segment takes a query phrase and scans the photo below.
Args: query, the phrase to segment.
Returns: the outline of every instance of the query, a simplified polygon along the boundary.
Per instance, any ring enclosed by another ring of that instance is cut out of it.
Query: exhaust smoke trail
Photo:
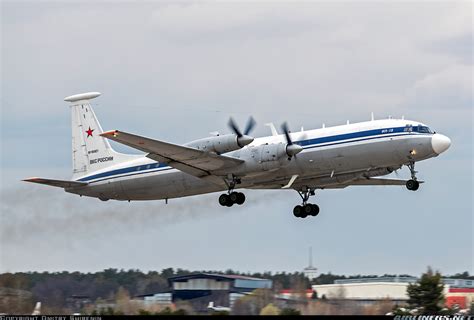
[[[29,186],[16,189],[2,190],[1,216],[2,214],[1,234],[0,238],[3,243],[23,241],[27,238],[36,238],[46,234],[56,234],[87,233],[93,235],[111,232],[143,232],[150,229],[157,229],[188,220],[207,218],[213,215],[222,216],[223,211],[235,213],[239,209],[249,209],[263,201],[268,201],[264,195],[257,196],[240,208],[223,208],[217,203],[216,194],[202,195],[180,199],[171,199],[167,205],[162,201],[148,201],[140,202],[112,201],[103,202],[93,198],[81,197],[65,193],[55,189],[48,190]]]

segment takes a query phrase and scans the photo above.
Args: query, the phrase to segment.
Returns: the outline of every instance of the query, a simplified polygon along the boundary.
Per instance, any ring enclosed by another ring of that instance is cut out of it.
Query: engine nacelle
[[[234,134],[223,135],[213,136],[193,141],[184,145],[191,147],[201,150],[209,152],[214,152],[220,154],[240,149],[249,144],[255,139],[249,136],[243,135],[239,137]]]
[[[259,161],[262,163],[272,161],[277,161],[281,158],[284,157],[288,157],[286,150],[287,144],[285,143],[275,143],[273,144],[265,144],[258,147],[256,147],[261,149],[260,153],[260,157]]]
[[[243,169],[243,171],[248,172],[259,172],[271,170],[276,169],[283,167],[291,163],[289,156],[286,143],[281,142],[281,143],[266,144],[257,146],[251,146],[241,151],[240,157],[246,159]]]

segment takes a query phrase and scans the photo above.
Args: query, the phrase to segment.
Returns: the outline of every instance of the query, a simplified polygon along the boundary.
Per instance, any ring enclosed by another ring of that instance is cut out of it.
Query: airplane
[[[222,306],[214,306],[214,302],[212,301],[210,302],[209,303],[207,309],[217,312],[230,312],[231,310],[231,308]]]
[[[163,200],[167,203],[169,199],[225,191],[217,198],[220,205],[230,207],[235,204],[242,205],[246,199],[245,195],[236,189],[259,189],[296,190],[303,201],[293,209],[293,216],[300,218],[319,215],[319,205],[308,203],[309,198],[319,189],[339,189],[351,186],[405,186],[409,190],[416,191],[423,182],[416,179],[415,162],[437,157],[451,146],[451,140],[446,136],[435,132],[423,123],[402,119],[384,119],[362,122],[295,132],[290,132],[286,122],[281,126],[283,133],[279,134],[273,124],[268,124],[273,135],[257,138],[249,136],[256,123],[252,117],[247,122],[245,130],[241,131],[233,119],[229,119],[230,135],[218,133],[181,145],[150,138],[119,130],[103,131],[91,106],[91,100],[100,96],[100,92],[88,92],[63,98],[70,103],[72,114],[72,148],[73,174],[71,180],[59,180],[34,177],[23,180],[61,188],[67,192],[83,196],[94,197],[104,201],[111,199],[127,201],[144,200]],[[123,154],[112,150],[109,139],[146,153],[142,155]],[[407,165],[411,174],[411,180],[380,178],[401,168]]]
[[[38,315],[42,314],[41,313],[41,302],[37,302],[32,313],[33,316]]]

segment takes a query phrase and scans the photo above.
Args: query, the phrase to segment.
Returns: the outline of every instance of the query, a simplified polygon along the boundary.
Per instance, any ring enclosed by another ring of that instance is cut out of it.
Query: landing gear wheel
[[[239,197],[238,194],[240,193],[234,192],[233,192],[229,194],[229,198],[232,203],[237,203],[238,197]]]
[[[415,185],[413,191],[415,191],[419,189],[419,182],[415,180]]]
[[[219,197],[219,204],[222,206],[232,206],[233,203],[232,202],[230,199],[229,195],[225,194],[221,194]]]
[[[305,216],[312,215],[313,211],[313,205],[311,204],[307,204],[303,206],[303,211],[305,215]]]
[[[311,204],[312,210],[311,216],[312,214],[312,216],[316,216],[318,215],[320,210],[319,206],[315,204]]]
[[[219,204],[223,206],[231,207],[234,204],[242,205],[245,201],[245,196],[243,193],[239,192],[232,192],[229,194],[221,194],[219,197]]]
[[[418,190],[419,186],[419,182],[413,179],[406,181],[406,188],[409,190],[414,191]]]
[[[301,216],[303,212],[303,207],[299,205],[298,205],[294,207],[293,212],[294,216],[297,217],[301,217]]]
[[[245,201],[246,198],[244,194],[240,192],[237,193],[237,198],[236,202],[238,205],[242,205]]]

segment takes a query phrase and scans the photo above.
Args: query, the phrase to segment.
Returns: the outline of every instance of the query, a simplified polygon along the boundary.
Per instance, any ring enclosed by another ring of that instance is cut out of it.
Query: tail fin
[[[128,155],[115,152],[111,147],[108,140],[98,135],[103,132],[100,125],[89,101],[99,96],[101,96],[97,91],[73,95],[63,99],[71,103],[72,119],[72,150],[73,172],[73,179],[118,163],[138,158],[136,155]]]

